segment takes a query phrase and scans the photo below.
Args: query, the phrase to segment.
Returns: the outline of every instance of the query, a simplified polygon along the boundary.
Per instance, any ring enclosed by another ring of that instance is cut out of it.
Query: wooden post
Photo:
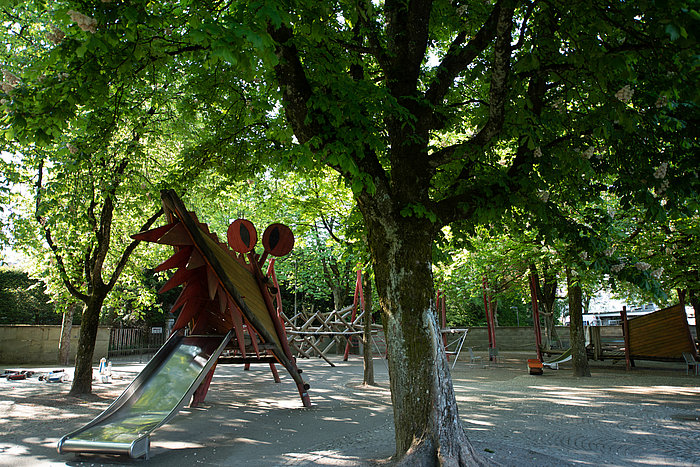
[[[216,367],[216,362],[214,364],[204,379],[194,393],[191,400],[190,407],[194,408],[199,406],[200,403],[204,401],[212,380]]]
[[[359,269],[357,272],[356,286],[354,296],[353,306],[352,311],[351,318],[350,322],[353,323],[355,319],[357,313],[358,301],[358,296],[361,300],[360,305],[364,311],[364,300],[362,288],[362,274]],[[350,344],[351,335],[347,339],[346,345],[344,353],[343,361],[347,361],[349,356]],[[363,319],[367,319],[366,315]]]
[[[623,306],[621,312],[621,321],[625,350],[626,369],[629,371],[633,365],[633,361],[631,357],[630,351],[630,347],[629,330],[626,310],[626,306]]]
[[[600,330],[600,326],[589,326],[590,338],[591,342],[593,346],[593,360],[602,360],[602,343]]]
[[[483,298],[485,310],[485,313],[487,321],[487,329],[489,344],[489,349],[494,348],[494,339],[491,319],[490,318],[490,312],[488,303],[487,298],[487,280],[485,275],[482,282],[483,292]]]

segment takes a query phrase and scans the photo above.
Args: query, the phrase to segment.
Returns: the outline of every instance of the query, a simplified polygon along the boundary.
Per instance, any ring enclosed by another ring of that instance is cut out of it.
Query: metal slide
[[[85,426],[61,438],[57,447],[59,453],[69,452],[127,454],[133,458],[148,457],[150,446],[150,434],[156,429],[169,421],[188,401],[212,367],[232,336],[233,330],[224,336],[184,336],[180,333],[173,334],[121,395],[101,414]]]

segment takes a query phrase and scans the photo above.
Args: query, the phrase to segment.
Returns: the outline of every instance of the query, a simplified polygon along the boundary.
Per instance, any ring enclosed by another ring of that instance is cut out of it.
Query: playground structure
[[[694,358],[698,358],[697,349],[689,327],[684,305],[683,303],[645,315],[628,320],[625,306],[621,312],[624,343],[624,354],[628,370],[635,365],[635,359],[644,360],[671,361],[683,361],[683,353],[690,353]]]
[[[370,314],[365,311],[364,295],[362,287],[362,272],[358,270],[356,281],[353,304],[338,310],[327,312],[320,311],[310,312],[301,310],[289,318],[283,312],[281,315],[286,326],[290,346],[299,356],[307,358],[318,357],[324,359],[331,367],[336,366],[329,358],[330,350],[344,348],[343,362],[348,360],[352,339],[361,336],[364,332],[363,319]],[[372,323],[371,328],[371,340],[378,353],[383,356],[385,352],[380,349],[378,342],[383,334],[382,325]]]
[[[441,332],[443,343],[448,361],[451,355],[454,357],[451,369],[456,365],[465,342],[469,329],[467,328],[448,328],[446,317],[446,297],[439,289],[436,298],[436,306],[439,317],[440,315]],[[491,333],[489,333],[489,338],[491,337]],[[473,356],[470,361],[474,360]]]
[[[362,286],[362,272],[358,270],[357,275],[353,304],[342,309],[325,312],[320,311],[312,312],[299,311],[291,317],[281,314],[283,320],[286,324],[290,347],[300,356],[308,358],[317,357],[324,359],[331,367],[336,366],[329,358],[330,351],[344,347],[343,361],[347,361],[353,339],[358,338],[364,334],[364,318],[371,319],[371,315],[365,310],[364,294]],[[468,328],[447,328],[446,323],[446,307],[444,294],[438,290],[436,298],[436,313],[440,316],[441,334],[447,358],[454,357],[452,368],[456,364],[466,339]],[[387,357],[382,325],[372,323],[370,340],[373,347],[372,351],[383,357]]]
[[[58,452],[82,452],[116,454],[127,454],[135,458],[149,455],[151,433],[171,419],[191,399],[191,407],[204,401],[217,365],[227,363],[268,363],[275,380],[280,382],[275,365],[280,364],[287,370],[297,386],[303,405],[309,407],[308,384],[304,382],[290,349],[282,320],[281,298],[274,271],[274,257],[268,261],[266,274],[261,270],[269,256],[284,256],[292,250],[294,239],[289,228],[281,224],[273,224],[266,229],[262,239],[264,254],[256,254],[257,233],[251,222],[240,219],[229,225],[227,236],[231,249],[210,232],[207,225],[198,221],[194,213],[188,212],[182,202],[172,190],[165,190],[161,194],[167,225],[133,235],[135,239],[173,246],[175,253],[155,270],[177,269],[159,292],[164,292],[180,285],[185,285],[170,312],[180,311],[169,338],[144,369],[113,404],[87,425],[64,436],[58,443]]]
[[[590,344],[586,348],[587,356],[593,360],[616,359],[625,359],[628,371],[635,366],[635,360],[670,361],[687,361],[686,355],[698,359],[698,351],[689,327],[684,304],[680,304],[640,316],[628,319],[626,306],[620,311],[622,334],[622,339],[602,340],[600,326],[592,326],[588,328]],[[529,279],[530,284],[537,358],[528,360],[528,367],[531,374],[542,374],[542,367],[557,369],[559,364],[571,359],[571,348],[549,362],[544,362],[536,291],[535,278],[531,275]]]
[[[683,353],[698,357],[697,348],[692,336],[683,304],[680,304],[633,318],[628,318],[625,306],[620,312],[621,324],[615,336],[610,333],[611,326],[592,326],[588,328],[590,344],[586,348],[588,357],[594,360],[625,360],[628,370],[635,366],[635,360],[668,361],[684,361]]]

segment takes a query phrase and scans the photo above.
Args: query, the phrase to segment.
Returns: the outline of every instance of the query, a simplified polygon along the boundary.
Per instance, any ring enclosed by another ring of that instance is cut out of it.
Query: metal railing
[[[138,356],[142,362],[143,356],[153,354],[165,343],[166,335],[162,327],[153,327],[151,328],[111,328],[108,349],[108,359],[112,359]]]

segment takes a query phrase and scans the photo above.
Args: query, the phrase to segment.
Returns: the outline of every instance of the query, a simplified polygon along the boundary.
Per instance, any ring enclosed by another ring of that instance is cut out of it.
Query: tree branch
[[[44,234],[45,239],[55,258],[60,278],[71,295],[85,303],[88,299],[88,296],[79,291],[70,281],[67,274],[63,259],[58,248],[53,239],[50,228],[48,227],[46,218],[40,215],[40,209],[43,187],[43,176],[44,160],[41,159],[38,169],[38,175],[36,184],[35,217]]]
[[[504,4],[508,0],[500,0],[495,5],[489,16],[477,33],[467,44],[463,46],[467,36],[466,31],[461,31],[452,42],[445,56],[439,66],[435,78],[424,96],[434,106],[440,104],[452,85],[455,78],[471,64],[475,58],[486,49],[496,35],[497,23]]]
[[[493,60],[491,68],[491,75],[489,97],[489,116],[485,125],[472,139],[472,144],[482,147],[494,138],[502,129],[505,119],[506,106],[509,83],[511,52],[511,47],[514,7],[509,6],[500,8],[496,28],[496,37]]]
[[[108,291],[112,290],[125,266],[130,256],[139,244],[141,240],[134,240],[126,247],[119,260],[106,287]],[[141,226],[140,231],[141,232],[147,231],[163,213],[163,209],[162,207]]]
[[[281,89],[285,112],[288,121],[292,127],[296,136],[300,143],[304,144],[318,134],[318,129],[306,121],[308,112],[307,103],[313,94],[312,89],[302,65],[297,48],[293,43],[293,30],[288,26],[283,24],[275,29],[270,25],[267,30],[276,43],[275,50],[279,62],[275,67],[275,73]]]
[[[384,14],[386,18],[388,64],[385,70],[387,78],[387,84],[393,96],[399,99],[415,95],[416,86],[420,75],[421,66],[427,49],[432,1],[428,0],[413,0],[409,2],[402,0],[385,0],[384,5]]]
[[[514,9],[511,5],[505,6],[499,1],[484,25],[471,42],[477,41],[477,45],[464,47],[463,51],[469,51],[469,54],[456,52],[451,56],[449,51],[443,62],[447,70],[451,70],[451,74],[444,74],[442,64],[437,76],[442,73],[443,77],[436,81],[428,91],[427,96],[431,103],[437,104],[436,99],[441,98],[447,91],[457,73],[463,69],[456,66],[453,62],[464,63],[464,67],[481,52],[495,35],[496,39],[494,49],[489,97],[489,116],[486,123],[479,132],[467,141],[450,146],[434,152],[430,155],[429,166],[435,168],[450,162],[460,155],[471,149],[477,150],[493,139],[500,132],[505,120],[505,116],[510,70],[511,41],[513,22]],[[458,50],[454,41],[450,49]],[[445,81],[450,75],[449,82]],[[495,29],[495,34],[490,30]],[[454,40],[459,41],[459,37]]]

